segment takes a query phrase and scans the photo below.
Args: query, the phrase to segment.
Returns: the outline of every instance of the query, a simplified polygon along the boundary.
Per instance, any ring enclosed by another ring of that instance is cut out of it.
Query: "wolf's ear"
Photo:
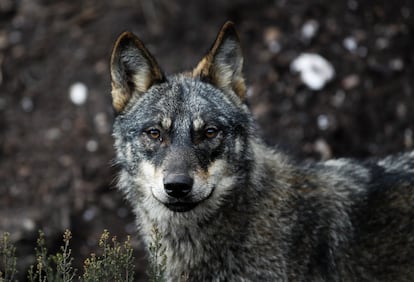
[[[110,67],[112,90],[112,96],[113,106],[116,112],[120,113],[134,94],[141,94],[147,91],[153,84],[161,82],[165,80],[164,76],[156,61],[140,40],[131,32],[123,32],[118,38],[114,46],[111,57]]]
[[[200,77],[201,80],[206,81],[225,91],[233,90],[240,98],[242,100],[244,100],[246,95],[246,88],[242,72],[243,60],[242,52],[238,35],[232,22],[228,21],[223,26],[218,34],[216,39],[212,47],[199,63],[192,73],[193,77]]]

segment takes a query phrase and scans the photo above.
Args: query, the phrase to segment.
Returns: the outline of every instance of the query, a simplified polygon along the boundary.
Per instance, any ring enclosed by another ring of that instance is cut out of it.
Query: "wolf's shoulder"
[[[374,190],[392,189],[395,193],[403,186],[407,189],[414,192],[414,151],[391,155],[384,158],[373,158],[362,160],[347,158],[334,159],[313,163],[306,163],[301,165],[301,171],[302,179],[312,179],[313,185],[317,190],[328,190],[334,192],[343,192],[361,194]]]
[[[398,153],[400,154],[391,155],[377,161],[376,164],[381,167],[387,172],[401,173],[406,174],[413,174],[414,176],[414,151],[410,151],[412,152]]]
[[[399,175],[401,178],[414,177],[414,151],[410,152],[400,153],[381,158],[370,158],[365,160],[361,160],[348,158],[344,158],[328,160],[317,164],[316,167],[319,171],[326,171],[327,173],[338,174],[345,177],[355,177],[361,180],[374,181],[377,177],[390,175],[395,176]]]

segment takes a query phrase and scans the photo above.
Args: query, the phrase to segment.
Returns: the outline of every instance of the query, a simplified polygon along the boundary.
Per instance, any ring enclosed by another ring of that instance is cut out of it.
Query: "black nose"
[[[167,175],[164,179],[164,189],[167,194],[172,197],[177,198],[182,198],[186,196],[191,192],[193,184],[193,178],[187,175],[183,174],[169,174],[171,175]]]

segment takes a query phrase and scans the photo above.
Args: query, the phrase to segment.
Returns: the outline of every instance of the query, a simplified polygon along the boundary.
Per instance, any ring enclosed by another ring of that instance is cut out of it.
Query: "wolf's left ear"
[[[243,60],[242,52],[238,35],[232,22],[228,21],[223,25],[212,47],[199,63],[192,73],[192,75],[210,83],[226,92],[230,90],[234,91],[240,98],[243,101],[246,95],[246,88],[242,72]]]
[[[111,57],[110,67],[112,90],[112,96],[113,106],[116,112],[120,113],[133,95],[139,95],[145,93],[153,84],[163,82],[165,78],[155,59],[140,40],[132,32],[123,32],[118,38],[114,46]]]

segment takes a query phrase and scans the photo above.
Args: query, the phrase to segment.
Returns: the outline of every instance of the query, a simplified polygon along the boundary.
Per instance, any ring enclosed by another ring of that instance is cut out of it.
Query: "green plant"
[[[71,257],[71,250],[69,247],[70,239],[72,238],[72,234],[69,230],[65,230],[63,237],[63,241],[64,245],[60,247],[60,251],[56,255],[52,257],[52,259],[56,266],[56,277],[57,281],[72,282],[76,274],[77,270],[72,267],[73,257]]]
[[[165,277],[166,261],[167,259],[165,247],[161,243],[162,236],[158,229],[157,225],[154,224],[152,228],[151,237],[151,242],[149,245],[149,265],[148,274],[150,282],[165,282]]]
[[[75,280],[79,281],[92,282],[112,281],[117,282],[130,282],[134,281],[134,261],[133,250],[129,235],[124,243],[119,243],[115,236],[111,237],[109,232],[105,229],[99,241],[100,255],[92,254],[84,261],[84,272],[82,276],[76,277],[77,270],[72,265],[74,259],[70,247],[70,242],[72,235],[70,231],[66,230],[63,235],[63,244],[55,255],[49,255],[46,245],[45,234],[40,230],[35,249],[36,260],[34,264],[30,266],[27,275],[28,281],[35,282],[71,282]],[[15,248],[11,242],[9,233],[4,233],[0,241],[0,282],[15,282],[16,271],[16,263]],[[154,281],[162,281],[160,280],[151,280]]]
[[[39,231],[39,236],[37,240],[37,246],[35,247],[36,263],[35,265],[31,265],[29,269],[27,278],[31,282],[36,282],[34,281],[42,282],[51,281],[55,281],[54,273],[52,268],[50,264],[51,258],[48,253],[45,241],[45,236],[43,231]]]
[[[105,229],[99,241],[99,246],[102,251],[102,255],[98,256],[95,254],[91,254],[90,258],[87,258],[84,263],[84,268],[83,281],[87,282],[104,281],[124,281],[128,282],[134,280],[134,264],[133,249],[130,243],[130,239],[129,235],[127,239],[122,245],[118,242],[116,237],[110,238],[110,233]]]
[[[15,255],[15,247],[11,244],[10,239],[10,233],[4,232],[0,240],[0,277],[0,282],[4,282],[15,281],[14,278],[17,273],[16,266],[17,259]]]

